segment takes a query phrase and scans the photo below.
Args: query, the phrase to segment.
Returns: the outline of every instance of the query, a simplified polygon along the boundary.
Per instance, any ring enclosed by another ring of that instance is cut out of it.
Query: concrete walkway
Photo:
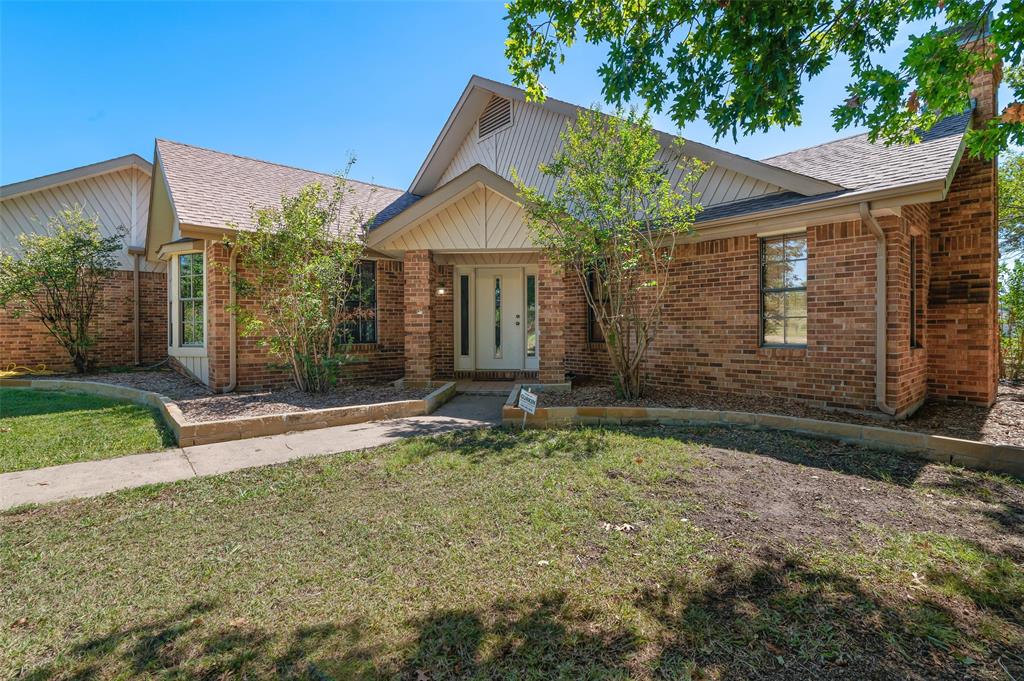
[[[73,498],[90,497],[121,489],[224,473],[237,470],[280,463],[305,457],[377,447],[407,437],[494,426],[500,423],[503,396],[459,395],[431,415],[357,424],[161,451],[97,461],[83,462],[32,470],[0,474],[0,510],[30,503],[44,503]]]

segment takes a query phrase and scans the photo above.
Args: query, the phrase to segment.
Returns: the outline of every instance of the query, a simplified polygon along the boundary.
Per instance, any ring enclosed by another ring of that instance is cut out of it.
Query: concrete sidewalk
[[[494,426],[500,423],[503,397],[459,395],[431,415],[357,424],[168,450],[97,461],[83,462],[40,469],[0,474],[0,510],[30,503],[44,503],[73,498],[90,497],[121,489],[217,474],[248,468],[280,463],[304,457],[378,447],[407,437]]]

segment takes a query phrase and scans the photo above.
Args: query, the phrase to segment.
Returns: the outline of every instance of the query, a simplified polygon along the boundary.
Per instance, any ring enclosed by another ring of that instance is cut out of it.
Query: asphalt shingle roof
[[[186,224],[211,227],[235,226],[240,229],[253,229],[252,207],[279,206],[281,195],[293,195],[306,185],[318,181],[328,186],[335,180],[332,175],[282,165],[165,140],[157,140],[156,144],[162,168],[168,183],[179,221]],[[397,214],[420,198],[402,190],[348,179],[347,184],[348,194],[342,209],[342,219],[349,222],[340,228],[352,226],[354,215],[379,223]]]
[[[831,182],[852,190],[870,190],[892,188],[945,178],[952,167],[971,117],[971,111],[959,115],[947,117],[923,134],[920,142],[912,145],[886,145],[869,141],[866,133],[763,159],[763,163]]]

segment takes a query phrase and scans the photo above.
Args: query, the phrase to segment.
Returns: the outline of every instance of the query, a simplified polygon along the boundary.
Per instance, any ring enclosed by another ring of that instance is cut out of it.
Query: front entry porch
[[[564,282],[536,252],[493,254],[457,254],[415,250],[404,253],[405,329],[406,381],[415,383],[439,379],[458,378],[479,381],[534,381],[544,383],[562,383],[564,379],[564,315],[560,303]]]

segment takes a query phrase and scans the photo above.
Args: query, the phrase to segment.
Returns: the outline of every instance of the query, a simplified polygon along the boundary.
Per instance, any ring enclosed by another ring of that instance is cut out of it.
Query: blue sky
[[[3,3],[0,8],[0,183],[5,184],[133,152],[150,159],[155,136],[321,171],[337,171],[352,151],[358,157],[352,177],[404,188],[408,185],[472,73],[510,83],[502,48],[505,35],[503,3],[147,3]],[[805,123],[801,128],[715,143],[706,126],[694,122],[683,131],[684,136],[759,158],[858,132],[833,132],[827,111],[843,97],[846,69],[839,63],[806,90]],[[544,79],[552,96],[585,105],[600,100],[600,83],[595,71],[603,56],[601,48],[576,47],[559,73]],[[665,117],[655,120],[660,129],[676,130]]]

